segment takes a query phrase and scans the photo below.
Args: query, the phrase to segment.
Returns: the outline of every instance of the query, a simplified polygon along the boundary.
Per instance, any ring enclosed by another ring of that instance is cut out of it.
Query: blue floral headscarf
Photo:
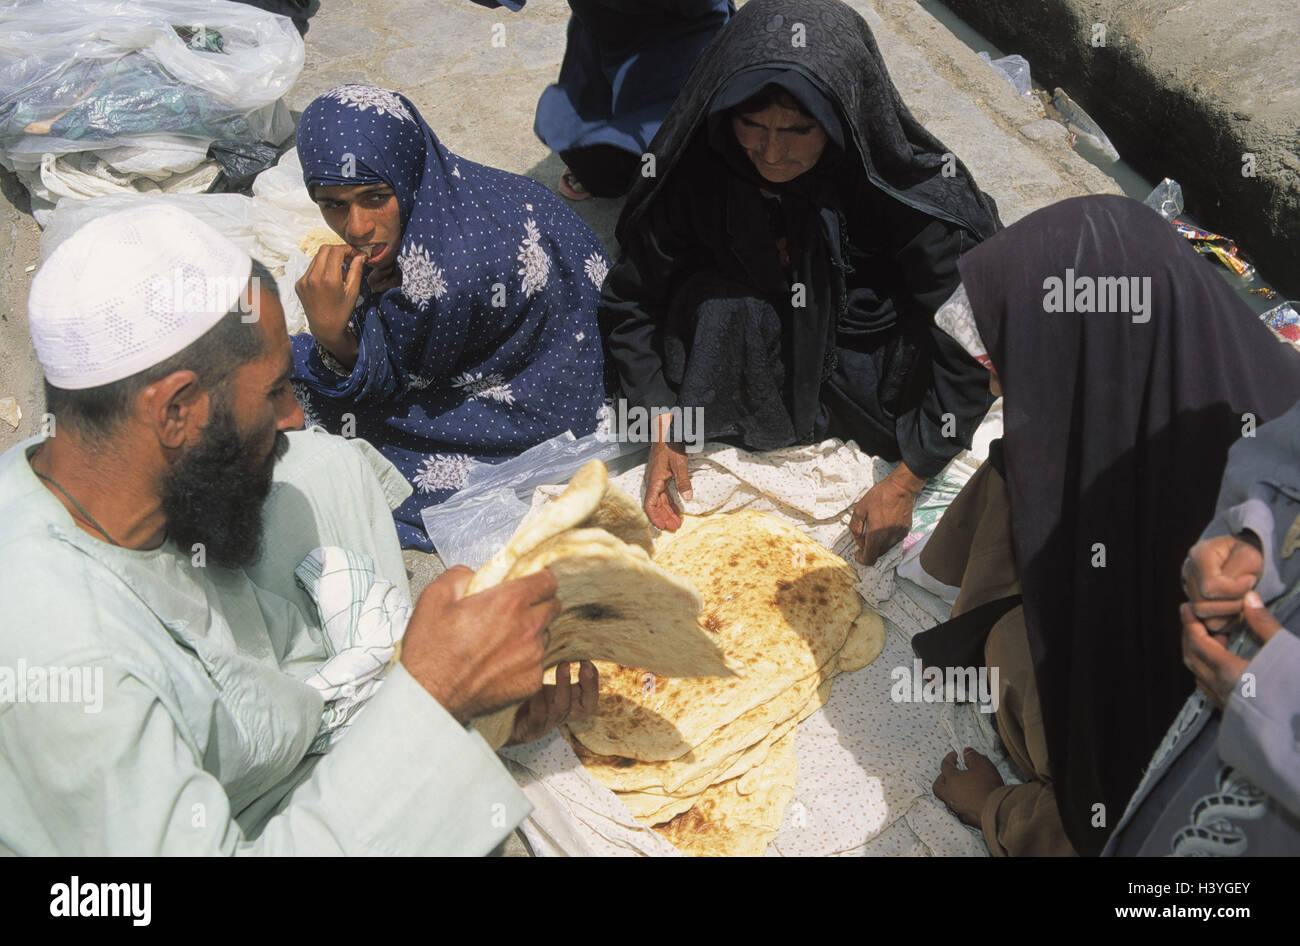
[[[446,499],[464,483],[469,459],[501,460],[566,430],[580,436],[593,431],[603,395],[603,358],[595,314],[608,261],[597,236],[559,198],[533,180],[461,159],[444,148],[408,98],[388,90],[350,84],[315,99],[301,117],[296,140],[307,188],[387,183],[397,193],[402,229],[397,262],[401,285],[376,294],[364,283],[354,318],[360,353],[351,372],[342,371],[306,334],[294,337],[295,376],[310,419],[330,430],[369,439],[403,472],[416,491],[396,514],[403,546],[431,550],[418,510]]]

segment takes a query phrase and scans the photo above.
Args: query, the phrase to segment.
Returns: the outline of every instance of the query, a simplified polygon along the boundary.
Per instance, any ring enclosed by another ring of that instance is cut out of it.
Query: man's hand
[[[319,343],[346,367],[350,368],[356,363],[358,342],[346,330],[361,290],[364,267],[361,254],[349,245],[327,245],[321,247],[303,275],[294,286],[304,309],[312,335]],[[345,276],[344,263],[349,263]]]
[[[870,566],[907,535],[911,527],[915,502],[926,482],[911,473],[904,463],[900,463],[890,475],[873,486],[855,505],[848,529],[858,547],[856,560]]]
[[[1249,664],[1247,660],[1230,653],[1219,635],[1211,634],[1197,618],[1190,604],[1185,603],[1179,607],[1182,624],[1182,646],[1185,664],[1195,677],[1199,688],[1220,708],[1224,707]],[[1239,603],[1247,625],[1260,641],[1267,643],[1282,627],[1266,608],[1258,595],[1253,591],[1246,594]]]
[[[542,688],[542,662],[549,639],[546,627],[559,612],[555,577],[546,569],[466,597],[464,589],[474,573],[464,566],[456,566],[434,580],[419,597],[404,637],[400,663],[461,724],[532,696]]]
[[[579,663],[578,683],[571,683],[570,663],[562,662],[556,666],[556,684],[543,686],[541,690],[519,708],[515,716],[512,732],[507,745],[516,745],[535,741],[567,721],[579,721],[595,714],[597,709],[599,678],[597,668],[588,660]]]
[[[1263,557],[1259,547],[1238,537],[1226,535],[1202,541],[1191,549],[1183,567],[1183,581],[1185,592],[1196,616],[1211,633],[1219,631],[1240,614],[1242,597],[1258,583],[1263,571]]]
[[[660,425],[651,446],[646,471],[646,491],[644,508],[650,521],[661,530],[676,531],[682,524],[681,512],[670,497],[668,490],[669,483],[675,481],[679,494],[688,502],[692,497],[691,487],[684,448],[680,445],[665,442],[671,419],[670,415],[662,415],[655,421]]]

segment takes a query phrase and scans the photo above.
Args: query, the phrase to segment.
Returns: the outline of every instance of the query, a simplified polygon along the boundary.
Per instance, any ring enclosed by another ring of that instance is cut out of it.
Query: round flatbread
[[[747,511],[702,518],[657,545],[655,564],[693,584],[705,604],[698,622],[716,639],[738,677],[677,678],[651,677],[640,666],[602,667],[599,715],[572,725],[572,733],[592,754],[644,761],[665,761],[680,758],[706,742],[710,736],[804,681],[813,680],[811,691],[821,684],[817,676],[843,646],[861,610],[854,571],[843,560],[789,524],[765,513]],[[774,718],[745,743],[744,737],[720,753],[722,757],[754,743],[783,720]]]

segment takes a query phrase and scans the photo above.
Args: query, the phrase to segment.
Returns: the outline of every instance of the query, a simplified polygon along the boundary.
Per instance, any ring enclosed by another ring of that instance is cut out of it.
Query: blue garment
[[[544,91],[537,106],[534,129],[538,137],[556,153],[599,145],[612,146],[639,156],[645,153],[697,58],[736,10],[729,0],[568,0],[572,11],[568,29],[566,49],[558,80]],[[474,0],[484,6],[504,6],[516,12],[524,6],[523,0]]]
[[[735,10],[730,0],[683,0],[669,4],[639,0],[569,0],[573,13],[569,22],[566,49],[558,80],[544,91],[537,106],[534,129],[539,138],[557,153],[597,145],[610,145],[637,155],[645,153],[698,57]]]
[[[297,140],[306,186],[350,186],[384,181],[395,190],[401,213],[400,286],[376,294],[364,283],[354,318],[359,344],[358,360],[349,375],[327,365],[310,335],[293,338],[295,373],[309,418],[331,431],[361,437],[375,445],[412,484],[416,492],[394,513],[403,547],[432,551],[419,510],[447,499],[464,483],[470,459],[498,462],[569,429],[578,437],[594,431],[603,395],[603,357],[596,320],[597,301],[608,261],[596,234],[552,192],[528,178],[460,159],[442,146],[411,102],[397,93],[366,86],[343,86],[318,97],[301,116]]]

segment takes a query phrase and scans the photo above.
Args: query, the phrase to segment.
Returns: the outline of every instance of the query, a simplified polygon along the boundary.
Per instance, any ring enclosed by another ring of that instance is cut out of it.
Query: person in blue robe
[[[394,514],[403,547],[432,551],[419,511],[444,500],[464,484],[472,461],[498,462],[568,430],[578,437],[593,432],[603,400],[603,357],[595,315],[608,260],[596,235],[560,199],[534,180],[462,159],[442,145],[409,99],[393,91],[352,84],[337,88],[313,100],[300,119],[297,142],[306,185],[327,223],[347,244],[322,247],[297,286],[311,331],[294,337],[294,377],[309,420],[335,433],[364,438],[378,448],[409,480],[415,492]]]
[[[574,201],[593,196],[614,198],[625,194],[641,172],[642,158],[681,89],[698,56],[736,10],[732,0],[568,0],[571,9],[566,48],[558,80],[544,91],[537,106],[534,129],[538,137],[566,163],[559,185],[560,193]],[[475,0],[479,5],[521,10],[527,0]]]

